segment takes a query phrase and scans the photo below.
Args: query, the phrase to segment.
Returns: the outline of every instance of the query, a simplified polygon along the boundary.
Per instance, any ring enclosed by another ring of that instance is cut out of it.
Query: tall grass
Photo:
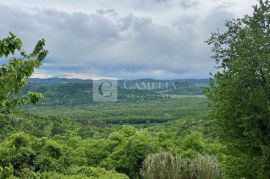
[[[143,167],[141,171],[141,175],[146,179],[213,179],[220,178],[220,173],[218,167],[218,162],[216,158],[212,156],[201,156],[194,159],[190,159],[184,158],[167,153],[158,153],[156,154],[151,154],[145,159]]]

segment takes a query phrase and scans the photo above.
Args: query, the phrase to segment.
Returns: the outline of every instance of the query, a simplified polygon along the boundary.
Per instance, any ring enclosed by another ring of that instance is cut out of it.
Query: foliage
[[[15,54],[16,50],[20,54],[20,58],[14,56],[10,58],[7,64],[2,64],[0,68],[0,111],[8,111],[12,110],[15,106],[25,104],[29,102],[35,103],[42,98],[42,95],[38,93],[34,93],[30,92],[29,93],[19,97],[20,92],[27,82],[27,78],[31,76],[35,68],[40,67],[41,63],[47,54],[47,50],[44,50],[43,48],[45,44],[45,39],[38,41],[32,53],[26,54],[22,49],[21,51],[22,45],[22,41],[13,34],[11,32],[8,37],[4,39],[0,40],[0,57],[4,56],[7,57],[11,54]]]
[[[118,144],[115,148],[113,152],[103,161],[102,160],[101,166],[105,166],[107,168],[111,167],[115,169],[120,172],[125,173],[133,178],[138,174],[141,167],[142,163],[148,154],[155,152],[157,150],[154,142],[155,142],[153,137],[151,137],[147,131],[143,130],[136,131],[134,128],[128,127],[123,127],[119,132],[115,132],[110,135],[110,139],[114,141]]]
[[[29,177],[38,176],[42,176],[46,177],[53,176],[58,177],[65,176],[66,178],[74,176],[79,174],[85,177],[102,178],[109,178],[114,176],[117,178],[128,178],[123,175],[118,174],[112,171],[106,171],[105,169],[90,167],[86,167],[85,155],[83,155],[84,151],[79,151],[77,150],[74,154],[74,148],[71,148],[61,142],[43,137],[44,138],[38,138],[29,135],[23,132],[17,132],[12,135],[5,140],[0,144],[0,162],[1,170],[0,174],[5,178],[8,176],[13,176],[25,178]]]
[[[180,143],[176,143],[177,147],[172,151],[175,153],[181,156],[182,157],[192,159],[197,157],[201,155],[207,155],[214,154],[222,156],[222,155],[219,150],[221,149],[220,145],[214,141],[210,141],[210,142],[206,139],[204,137],[200,132],[196,131],[192,131],[191,133],[184,136],[183,137],[179,142]]]
[[[97,167],[98,168],[90,167],[72,167],[74,168],[69,168],[67,172],[64,174],[52,172],[46,172],[42,174],[41,173],[41,177],[47,178],[64,179],[72,179],[76,178],[81,179],[122,179],[128,179],[128,177],[126,175],[117,173],[118,172],[112,171],[106,171],[105,169]]]
[[[85,177],[83,173],[69,173],[71,168],[90,167],[96,168],[101,167],[106,169],[106,171],[113,170],[127,175],[132,178],[140,177],[140,170],[144,161],[148,154],[159,152],[168,151],[176,153],[180,156],[192,156],[192,158],[196,158],[201,155],[213,155],[217,151],[211,150],[212,145],[208,144],[201,134],[196,134],[178,135],[172,131],[168,131],[166,127],[156,131],[152,131],[145,129],[139,129],[130,126],[116,127],[97,127],[90,123],[81,123],[81,121],[70,119],[40,117],[25,113],[17,113],[15,114],[4,114],[0,115],[0,120],[5,122],[0,125],[0,129],[7,132],[1,134],[0,143],[0,166],[6,174],[12,173],[15,177],[38,176],[69,177]],[[76,134],[78,130],[87,127],[92,131],[93,135],[81,137]],[[195,141],[201,145],[198,151],[196,145],[191,145],[189,140]],[[60,133],[55,134],[55,125],[58,129],[63,128]],[[196,154],[194,156],[188,154]]]
[[[269,121],[270,114],[270,59],[270,5],[269,1],[260,0],[259,5],[255,6],[253,14],[240,19],[231,20],[226,23],[227,30],[223,33],[213,33],[208,43],[213,45],[213,57],[216,61],[219,71],[215,74],[210,87],[206,92],[210,102],[211,111],[210,116],[214,121],[220,140],[226,142],[228,154],[233,155],[229,159],[229,175],[234,177],[261,178],[270,178],[270,119]],[[232,166],[238,169],[231,171]]]

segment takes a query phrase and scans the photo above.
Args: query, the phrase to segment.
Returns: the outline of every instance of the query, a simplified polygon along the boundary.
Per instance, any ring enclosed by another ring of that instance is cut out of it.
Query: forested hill
[[[93,80],[72,79],[62,78],[57,78],[41,79],[33,78],[29,80],[29,84],[24,88],[23,93],[31,91],[39,92],[43,94],[45,98],[38,105],[84,105],[89,104],[93,102]],[[142,79],[136,80],[118,80],[118,99],[124,101],[130,100],[131,96],[135,98],[131,100],[139,99],[146,96],[151,99],[153,98],[155,99],[157,95],[202,95],[205,88],[209,85],[209,80],[205,79],[198,79],[176,80],[164,80]],[[150,84],[163,84],[174,85],[166,89],[145,89],[144,87]]]

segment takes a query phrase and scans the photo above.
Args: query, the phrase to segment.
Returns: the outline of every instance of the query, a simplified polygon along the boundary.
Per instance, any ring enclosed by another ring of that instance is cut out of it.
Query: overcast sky
[[[19,36],[24,41],[24,49],[31,50],[36,42],[43,37],[46,41],[46,47],[49,53],[43,64],[42,68],[36,71],[33,77],[52,77],[85,78],[123,78],[127,79],[142,78],[209,78],[209,72],[214,72],[214,64],[210,56],[210,48],[205,42],[213,31],[223,31],[225,20],[239,17],[252,12],[252,5],[256,4],[257,0],[130,0],[23,0],[0,0],[0,38],[7,37],[9,30]]]

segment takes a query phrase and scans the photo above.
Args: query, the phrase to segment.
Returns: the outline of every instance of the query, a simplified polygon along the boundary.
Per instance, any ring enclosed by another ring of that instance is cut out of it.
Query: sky
[[[115,79],[131,79],[144,78],[167,79],[208,78],[210,72],[215,72],[215,65],[214,60],[210,58],[212,49],[205,42],[213,32],[226,30],[224,26],[225,21],[252,13],[252,6],[256,4],[257,0],[130,0],[7,0],[0,0],[0,38],[7,37],[9,30],[23,40],[25,50],[30,52],[38,40],[42,38],[46,38],[46,48],[50,51],[41,68],[35,71],[33,77],[40,78],[59,77],[89,79],[111,78]]]

